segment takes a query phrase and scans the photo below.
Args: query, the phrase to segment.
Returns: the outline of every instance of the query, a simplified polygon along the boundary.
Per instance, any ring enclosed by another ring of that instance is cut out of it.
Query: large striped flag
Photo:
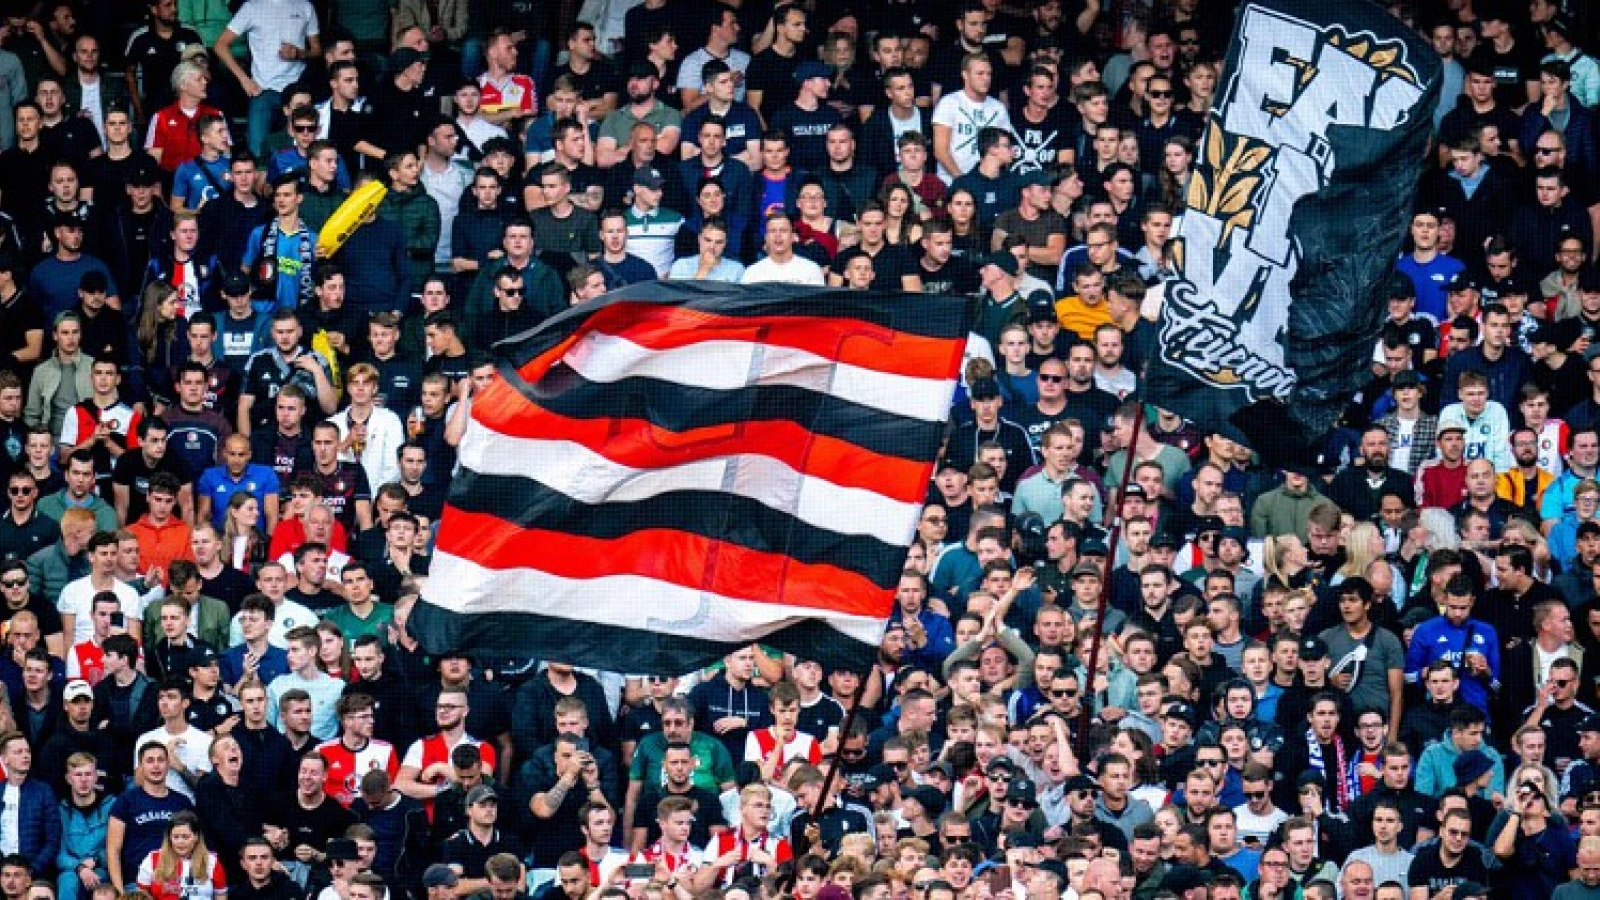
[[[501,377],[476,397],[423,601],[413,610],[411,629],[432,653],[454,647],[491,655],[552,659],[630,673],[681,674],[755,640],[843,665],[866,665],[879,642],[945,425],[972,315],[967,301],[956,297],[675,281],[637,285],[576,308],[498,346]]]

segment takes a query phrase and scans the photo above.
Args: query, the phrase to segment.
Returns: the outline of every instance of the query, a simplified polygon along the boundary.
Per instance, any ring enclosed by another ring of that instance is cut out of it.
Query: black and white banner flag
[[[1367,0],[1253,0],[1243,5],[1187,195],[1188,207],[1174,236],[1175,277],[1167,283],[1160,324],[1160,352],[1151,364],[1147,399],[1208,429],[1229,434],[1259,450],[1268,461],[1293,459],[1333,425],[1346,399],[1368,376],[1368,362],[1385,310],[1382,286],[1401,246],[1428,146],[1441,69],[1440,59],[1414,32]]]

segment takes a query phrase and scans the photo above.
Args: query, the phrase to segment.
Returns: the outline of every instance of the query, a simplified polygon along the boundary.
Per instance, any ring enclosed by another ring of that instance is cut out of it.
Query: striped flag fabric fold
[[[549,659],[637,674],[683,674],[754,640],[840,666],[865,667],[876,651],[941,441],[973,314],[968,300],[951,296],[658,281],[627,288],[567,311],[495,348],[501,375],[475,397],[424,595],[411,614],[410,627],[430,653],[457,647],[488,656]]]

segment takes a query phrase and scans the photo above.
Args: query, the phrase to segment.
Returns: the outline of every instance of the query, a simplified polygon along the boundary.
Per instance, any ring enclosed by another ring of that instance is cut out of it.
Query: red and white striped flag
[[[681,674],[756,640],[840,665],[866,665],[879,642],[943,432],[970,325],[968,301],[954,297],[812,289],[783,285],[745,287],[679,282],[637,285],[563,313],[533,331],[499,344],[501,376],[476,397],[423,600],[412,613],[410,627],[431,653],[455,647],[489,655],[542,658],[635,673]]]

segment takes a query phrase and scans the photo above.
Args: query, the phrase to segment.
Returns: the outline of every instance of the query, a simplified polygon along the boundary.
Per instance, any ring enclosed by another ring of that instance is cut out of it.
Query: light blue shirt
[[[738,283],[745,270],[744,264],[723,258],[703,280],[731,283]],[[700,260],[698,256],[689,256],[674,260],[666,278],[678,280],[696,280]]]

